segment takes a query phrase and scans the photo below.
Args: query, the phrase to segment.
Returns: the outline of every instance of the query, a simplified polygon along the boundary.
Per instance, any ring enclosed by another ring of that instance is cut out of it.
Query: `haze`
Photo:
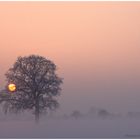
[[[31,54],[36,54],[44,56],[54,62],[58,67],[58,72],[59,76],[64,78],[64,82],[61,96],[59,97],[60,109],[61,112],[69,112],[75,109],[86,111],[92,106],[107,108],[108,109],[115,112],[139,111],[140,101],[140,42],[140,2],[0,2],[0,82],[0,88],[2,89],[5,83],[4,78],[4,74],[12,65],[18,56],[27,56]]]

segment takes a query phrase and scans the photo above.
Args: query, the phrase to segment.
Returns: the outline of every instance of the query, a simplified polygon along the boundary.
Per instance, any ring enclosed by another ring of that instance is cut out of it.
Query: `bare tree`
[[[41,56],[35,55],[31,55],[27,57],[18,57],[17,61],[14,64],[12,68],[10,68],[6,74],[6,78],[7,84],[4,90],[1,91],[0,97],[0,101],[5,112],[9,112],[11,111],[15,113],[18,112],[26,110],[30,110],[34,112],[36,123],[37,121],[38,123],[40,114],[49,109],[52,110],[56,109],[59,105],[55,97],[59,95],[61,90],[60,86],[62,82],[62,78],[59,78],[56,73],[56,65],[51,61]],[[8,91],[7,87],[9,83],[13,83],[16,85],[16,89],[14,92]]]
[[[105,118],[106,118],[112,115],[105,109],[100,109],[98,112],[98,117]]]
[[[74,110],[71,115],[71,117],[75,118],[76,119],[81,118],[82,117],[82,113],[80,111],[76,110]]]

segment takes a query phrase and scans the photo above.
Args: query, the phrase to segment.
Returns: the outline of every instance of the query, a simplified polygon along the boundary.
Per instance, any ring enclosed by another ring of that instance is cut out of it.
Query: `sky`
[[[5,84],[4,75],[9,68],[13,65],[18,56],[27,56],[31,54],[35,54],[43,56],[53,61],[57,65],[58,69],[57,73],[60,77],[64,78],[61,95],[58,99],[60,104],[60,111],[65,112],[69,112],[76,109],[84,112],[93,106],[107,109],[116,112],[139,111],[140,101],[140,54],[140,2],[0,2],[0,88],[2,89]]]

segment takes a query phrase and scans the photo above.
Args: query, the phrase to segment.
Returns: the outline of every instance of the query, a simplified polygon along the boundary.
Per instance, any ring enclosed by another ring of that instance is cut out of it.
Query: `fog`
[[[28,112],[24,113],[16,114],[6,114],[8,115],[1,114],[0,119],[0,138],[93,138],[140,138],[139,132],[140,128],[139,122],[140,120],[140,112],[131,112],[115,114],[114,112],[109,112],[107,109],[91,107],[89,110],[85,111],[86,113],[78,111],[76,112],[80,112],[80,115],[72,115],[75,113],[71,112],[67,113],[69,114],[59,114],[59,112],[58,111],[54,112],[49,112],[48,114],[40,116],[40,120],[38,124],[35,123],[33,114],[29,114]],[[105,113],[100,113],[103,112]]]
[[[42,118],[39,124],[34,123],[33,119],[30,117],[17,117],[13,116],[13,118],[9,119],[9,118],[1,120],[0,123],[1,127],[0,128],[0,138],[140,138],[139,132],[140,128],[139,122],[140,118],[119,117],[117,118],[93,118],[81,118],[77,119],[71,118],[49,118],[42,117]]]
[[[60,77],[64,78],[61,95],[57,98],[60,105],[59,109],[53,113],[52,119],[49,115],[45,116],[48,118],[42,118],[39,125],[34,124],[34,117],[29,113],[21,114],[17,117],[9,113],[6,117],[1,111],[0,124],[0,138],[19,138],[77,138],[111,138],[138,137],[139,131],[140,94],[140,52],[140,38],[140,2],[19,2],[0,2],[0,59],[0,89],[3,89],[5,85],[5,77],[4,75],[9,68],[12,67],[18,56],[27,56],[33,54],[41,55],[51,60],[56,64],[58,68],[57,72]],[[71,117],[73,111],[79,111],[82,117],[76,119]],[[98,115],[100,109],[105,110],[107,116],[102,118]],[[97,108],[97,113],[90,115],[88,113],[92,107]]]

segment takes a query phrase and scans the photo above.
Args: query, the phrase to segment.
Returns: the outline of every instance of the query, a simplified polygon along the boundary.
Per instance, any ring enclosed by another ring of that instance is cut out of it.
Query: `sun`
[[[8,90],[12,92],[14,92],[16,89],[16,85],[14,84],[9,84],[8,86]]]

